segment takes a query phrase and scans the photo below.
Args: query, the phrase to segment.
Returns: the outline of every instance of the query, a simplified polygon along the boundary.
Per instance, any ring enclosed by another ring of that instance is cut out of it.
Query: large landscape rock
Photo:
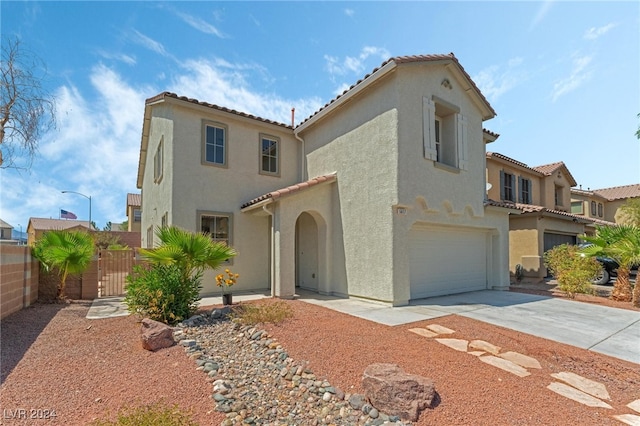
[[[431,405],[435,396],[435,389],[432,381],[423,377],[406,373],[396,364],[370,364],[365,370],[363,377],[363,387],[365,391],[365,396],[376,409],[387,414],[397,416],[404,420],[417,421],[420,412]]]
[[[154,351],[173,346],[175,343],[173,336],[173,329],[167,325],[163,323],[146,318],[142,320],[141,333],[142,344],[143,348],[150,351]]]

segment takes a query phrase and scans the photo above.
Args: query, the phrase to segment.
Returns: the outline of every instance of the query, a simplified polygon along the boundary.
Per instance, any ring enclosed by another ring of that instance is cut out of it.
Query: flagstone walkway
[[[454,334],[455,331],[437,324],[431,324],[423,328],[413,328],[408,331],[433,340],[454,350],[467,353],[487,364],[523,378],[531,375],[530,369],[542,369],[538,360],[532,357],[512,351],[502,352],[502,348],[482,340],[469,340],[453,338],[437,337]],[[613,409],[606,401],[612,400],[605,385],[570,372],[561,372],[550,374],[553,379],[547,387],[550,391],[589,407]],[[618,414],[611,416],[622,423],[633,426],[640,426],[640,399],[628,403],[627,405],[633,413]]]

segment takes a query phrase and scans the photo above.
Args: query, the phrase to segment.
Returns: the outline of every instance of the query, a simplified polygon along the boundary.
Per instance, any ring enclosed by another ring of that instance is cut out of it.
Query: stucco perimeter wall
[[[397,110],[391,106],[396,94],[386,85],[372,94],[361,99],[356,99],[341,108],[339,115],[327,119],[303,134],[306,145],[308,173],[310,177],[337,172],[336,191],[338,202],[333,205],[333,215],[338,215],[342,226],[331,229],[335,252],[334,265],[344,265],[348,295],[390,302],[394,301],[393,288],[394,271],[393,266],[393,222],[391,208],[397,201]],[[336,276],[337,286],[344,286]],[[336,139],[327,140],[328,136]]]
[[[36,260],[31,257],[31,247],[25,246],[18,246],[0,245],[0,318],[3,318],[35,302],[38,298],[39,264]]]
[[[515,275],[516,265],[521,264],[524,269],[524,277],[531,277],[542,278],[545,274],[541,272],[544,269],[542,257],[543,231],[537,229],[539,219],[535,216],[530,216],[524,217],[512,216],[510,219],[509,244],[509,271]]]

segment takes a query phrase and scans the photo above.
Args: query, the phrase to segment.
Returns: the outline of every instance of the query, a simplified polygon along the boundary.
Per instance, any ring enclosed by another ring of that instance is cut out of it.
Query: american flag
[[[66,219],[77,219],[77,216],[73,213],[69,211],[61,209],[60,212],[60,217]]]

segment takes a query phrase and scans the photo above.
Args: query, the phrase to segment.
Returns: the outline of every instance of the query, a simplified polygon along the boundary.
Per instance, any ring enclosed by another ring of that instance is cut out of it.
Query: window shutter
[[[435,143],[435,129],[434,125],[435,117],[435,103],[430,99],[426,97],[423,97],[423,133],[424,155],[426,159],[437,161],[437,155]]]
[[[458,165],[460,169],[464,170],[468,169],[468,146],[467,139],[467,121],[466,117],[461,114],[456,114],[457,124],[457,141],[458,161]]]
[[[528,186],[529,190],[528,198],[526,202],[528,204],[532,204],[533,186],[533,182],[529,178],[528,182],[529,182]]]
[[[505,174],[503,170],[501,170],[500,173],[500,198],[501,200],[505,200]]]
[[[523,183],[524,179],[520,176],[518,176],[518,188],[517,186],[518,193],[517,191],[518,196],[517,198],[519,203],[526,203],[525,199],[524,201],[523,187]],[[515,187],[514,190],[516,189]]]

